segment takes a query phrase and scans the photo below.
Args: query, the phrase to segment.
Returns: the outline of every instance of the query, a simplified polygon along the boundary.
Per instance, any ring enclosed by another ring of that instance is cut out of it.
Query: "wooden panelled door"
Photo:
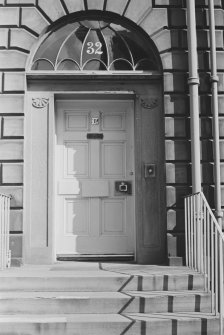
[[[98,254],[125,255],[134,254],[135,248],[135,239],[134,235],[135,225],[134,172],[134,101],[120,100],[58,100],[56,104],[56,206],[56,255],[73,255],[77,254],[92,255]]]

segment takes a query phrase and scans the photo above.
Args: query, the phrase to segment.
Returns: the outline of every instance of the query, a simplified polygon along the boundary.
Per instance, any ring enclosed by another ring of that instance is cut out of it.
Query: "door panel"
[[[56,146],[56,180],[57,184],[56,205],[56,250],[58,254],[133,254],[135,249],[134,236],[135,205],[134,190],[134,118],[133,101],[80,101],[76,100],[64,101],[57,101],[56,122],[57,141]],[[120,192],[115,191],[115,181],[124,181],[128,180],[132,185],[133,194],[126,194],[123,187]]]

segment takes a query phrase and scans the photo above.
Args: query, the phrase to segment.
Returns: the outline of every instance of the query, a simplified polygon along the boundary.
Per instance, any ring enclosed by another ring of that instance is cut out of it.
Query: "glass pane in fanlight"
[[[90,70],[96,71],[98,70],[103,71],[107,70],[106,66],[101,61],[97,60],[91,60],[87,62],[84,67],[83,70],[87,70],[92,71]]]
[[[120,31],[121,36],[124,38],[129,47],[133,57],[135,66],[136,66],[139,61],[143,59],[148,59],[150,60],[148,64],[148,66],[151,60],[151,62],[150,69],[148,67],[147,70],[159,70],[158,69],[158,67],[154,53],[152,52],[152,48],[149,48],[148,43],[146,43],[143,39],[139,38],[139,35],[132,31],[126,30],[122,30],[124,31]]]
[[[33,62],[32,69],[33,70],[40,70],[38,71],[43,70],[43,71],[52,70],[50,71],[54,70],[54,68],[52,64],[50,62],[46,60],[37,60],[34,64]]]
[[[111,64],[111,65],[109,69],[111,71],[129,71],[133,70],[133,67],[132,66],[128,61],[124,60],[117,60],[115,61]]]
[[[109,25],[109,23],[103,21],[93,20],[82,20],[84,21],[80,21],[80,25],[81,25],[87,28],[88,29],[96,30],[99,29],[103,28],[102,29]]]
[[[65,59],[70,58],[74,60],[79,64],[80,64],[80,59],[83,42],[85,39],[86,35],[88,31],[85,27],[79,26],[74,32],[67,37],[67,39],[63,45],[58,55],[57,63],[58,63]]]
[[[91,30],[87,33],[86,38],[83,45],[82,56],[82,67],[88,61],[93,59],[97,59],[103,61],[106,65],[107,63],[107,51],[105,43],[105,41],[101,32],[98,28],[97,30]]]
[[[151,69],[151,71],[157,69],[157,65],[150,59],[143,59],[138,62],[136,66],[136,70],[146,71],[150,71]]]
[[[131,64],[132,62],[133,64],[131,54],[129,50],[127,45],[120,35],[109,27],[102,30],[102,31],[104,38],[105,38],[108,49],[109,59],[109,66],[115,60],[120,58],[128,60]]]
[[[76,71],[80,71],[80,69],[77,63],[71,60],[64,60],[58,65],[57,70],[68,71],[72,71],[70,70]]]
[[[65,40],[68,35],[75,29],[77,28],[79,24],[77,23],[73,23],[65,26],[55,31],[48,36],[43,42],[40,46],[35,55],[34,60],[34,61],[41,58],[45,58],[50,60],[54,65],[58,54],[60,48],[62,44]]]

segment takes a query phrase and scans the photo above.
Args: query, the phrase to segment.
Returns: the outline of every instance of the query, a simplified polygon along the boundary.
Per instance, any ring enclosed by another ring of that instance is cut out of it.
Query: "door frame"
[[[98,77],[91,75],[67,77],[62,76],[38,75],[31,74],[26,77],[28,90],[26,94],[24,157],[25,161],[24,168],[24,220],[23,257],[24,263],[50,264],[56,261],[54,215],[54,196],[55,192],[54,177],[55,119],[55,101],[67,97],[79,99],[85,95],[85,97],[105,97],[102,99],[127,99],[134,100],[134,110],[135,154],[135,169],[136,173],[135,182],[136,189],[135,206],[136,253],[135,258],[138,263],[158,264],[163,263],[166,258],[166,242],[165,169],[165,137],[163,111],[163,88],[161,76],[106,76]],[[159,234],[157,243],[143,244],[144,233],[141,225],[143,213],[142,204],[144,200],[141,193],[142,175],[143,175],[140,150],[140,123],[139,114],[141,110],[148,111],[156,110],[159,114],[160,148],[160,160],[158,164],[163,165],[163,171],[160,175],[160,191],[159,198],[161,209],[159,216]],[[36,167],[35,162],[42,162],[41,169]],[[37,154],[32,152],[37,148]],[[40,180],[40,184],[35,181]],[[37,126],[39,121],[39,129]]]

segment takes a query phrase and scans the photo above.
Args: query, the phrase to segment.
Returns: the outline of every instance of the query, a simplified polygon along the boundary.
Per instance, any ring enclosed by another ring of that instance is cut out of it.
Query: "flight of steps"
[[[219,325],[218,319],[212,316],[210,297],[204,290],[204,279],[202,275],[195,273],[184,267],[171,267],[145,266],[130,264],[72,263],[61,263],[48,267],[25,267],[18,269],[11,269],[0,273],[0,334],[9,335],[97,335],[148,335],[187,335],[191,334],[210,335],[218,335]]]

